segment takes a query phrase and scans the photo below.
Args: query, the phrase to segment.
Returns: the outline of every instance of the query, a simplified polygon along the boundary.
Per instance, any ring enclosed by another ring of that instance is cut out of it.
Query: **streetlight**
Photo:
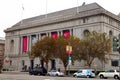
[[[66,52],[68,55],[68,75],[70,75],[70,66],[72,62],[72,57],[70,56],[72,53],[72,46],[68,45],[66,47]]]

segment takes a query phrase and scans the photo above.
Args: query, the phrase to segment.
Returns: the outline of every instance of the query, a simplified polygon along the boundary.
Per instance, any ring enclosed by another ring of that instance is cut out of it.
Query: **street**
[[[7,74],[3,73],[5,74],[0,74],[0,80],[104,80],[106,79],[92,78],[81,78],[67,77],[57,77],[43,76],[37,76],[26,74]],[[115,80],[113,79],[107,79],[110,80]]]

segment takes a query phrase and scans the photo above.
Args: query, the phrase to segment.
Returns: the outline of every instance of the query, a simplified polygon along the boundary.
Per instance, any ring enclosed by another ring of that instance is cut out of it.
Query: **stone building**
[[[5,39],[0,37],[0,71],[2,68],[4,60],[4,56],[5,46]]]
[[[6,35],[6,39],[5,44],[7,45],[5,48],[5,55],[9,55],[11,62],[9,65],[10,66],[14,66],[14,69],[19,70],[21,70],[25,65],[30,66],[30,61],[28,56],[26,53],[26,52],[31,50],[32,43],[33,43],[37,40],[41,39],[45,36],[51,36],[58,35],[56,36],[68,34],[81,38],[83,37],[85,32],[88,31],[96,31],[101,33],[106,32],[109,37],[116,36],[118,37],[120,32],[120,18],[114,14],[106,10],[102,7],[96,3],[92,3],[92,4],[83,5],[81,6],[68,9],[60,11],[47,14],[34,17],[25,19],[17,23],[11,27],[6,29],[5,31]],[[96,62],[94,61],[93,66],[94,67],[101,68],[111,68],[111,61],[119,58],[118,56],[118,52],[114,51],[111,54],[112,57],[110,59],[107,65],[101,62]],[[54,59],[49,63],[50,67],[50,68],[57,67],[55,68],[63,67],[61,61],[59,60],[54,60]],[[75,64],[71,66],[71,69],[77,69],[83,67],[85,67],[85,63],[84,62],[78,63],[80,62],[76,62]],[[39,64],[39,59],[36,58],[34,61],[35,64]],[[98,65],[96,66],[94,66],[94,65]]]

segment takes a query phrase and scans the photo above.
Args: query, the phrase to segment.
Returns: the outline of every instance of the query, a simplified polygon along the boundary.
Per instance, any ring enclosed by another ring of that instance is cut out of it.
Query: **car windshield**
[[[78,71],[78,73],[82,73],[82,71]]]
[[[114,72],[114,70],[107,70],[104,72]]]

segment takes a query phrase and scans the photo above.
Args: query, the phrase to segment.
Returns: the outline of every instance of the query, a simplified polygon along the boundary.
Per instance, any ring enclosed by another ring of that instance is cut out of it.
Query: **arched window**
[[[113,34],[113,33],[110,29],[109,33],[109,37],[112,38]]]
[[[13,52],[14,50],[14,40],[11,40],[10,43],[10,52]]]
[[[91,32],[87,29],[83,31],[83,35],[86,36]]]

